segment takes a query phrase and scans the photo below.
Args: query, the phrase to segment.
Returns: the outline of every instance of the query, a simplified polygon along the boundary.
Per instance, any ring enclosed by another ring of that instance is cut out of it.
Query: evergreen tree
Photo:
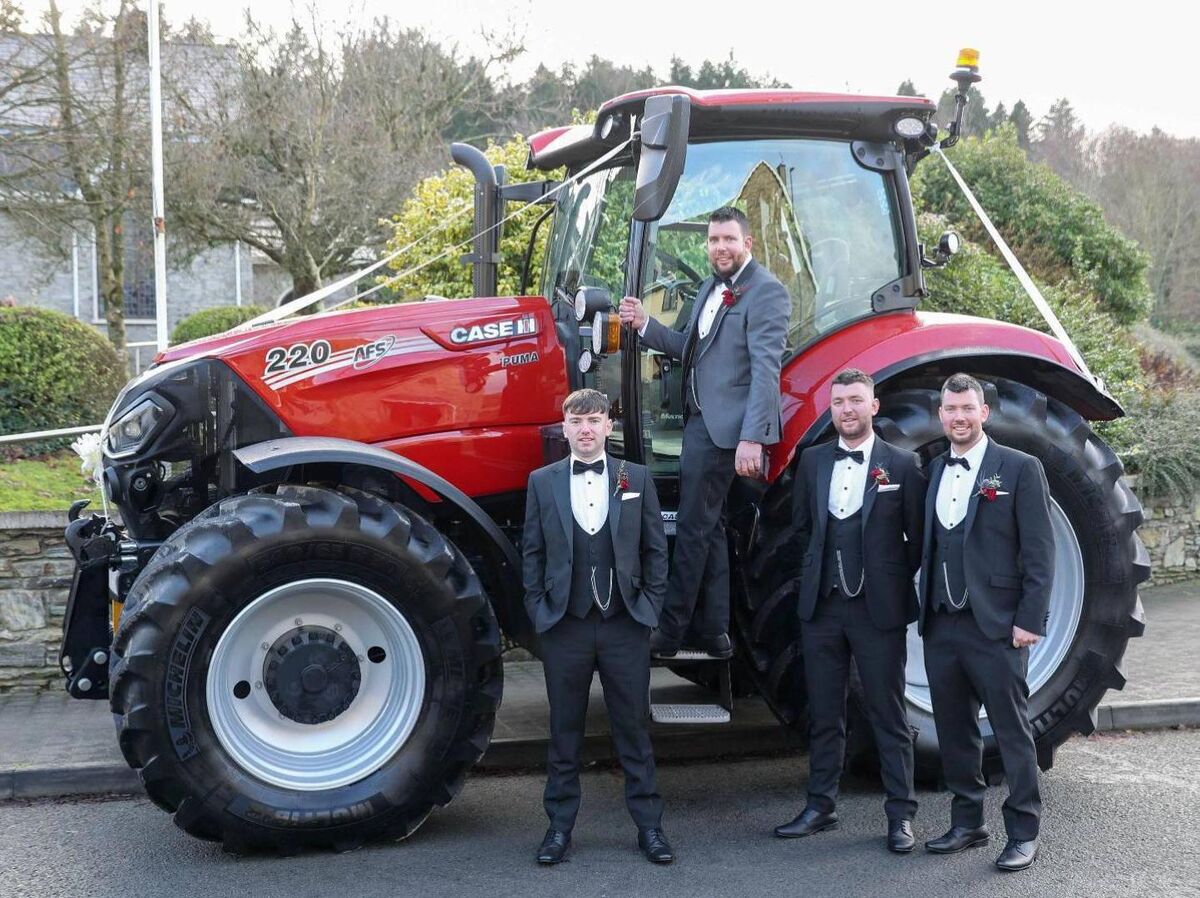
[[[1017,100],[1009,116],[1009,121],[1015,126],[1018,145],[1028,153],[1031,146],[1031,130],[1033,123],[1033,117],[1023,100]]]

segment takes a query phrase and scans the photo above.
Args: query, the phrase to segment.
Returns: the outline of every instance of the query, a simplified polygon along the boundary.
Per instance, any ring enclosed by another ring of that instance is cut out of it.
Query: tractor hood
[[[559,417],[559,404],[567,392],[566,357],[557,339],[549,303],[542,297],[502,297],[413,303],[314,315],[195,341],[169,349],[156,359],[160,363],[215,357],[233,370],[296,435],[334,436],[376,444],[445,431],[552,422]]]

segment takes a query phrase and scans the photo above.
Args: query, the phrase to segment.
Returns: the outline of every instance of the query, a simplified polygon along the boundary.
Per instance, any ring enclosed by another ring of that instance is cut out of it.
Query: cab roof
[[[893,124],[902,117],[916,117],[928,122],[937,105],[928,98],[797,91],[773,89],[697,90],[682,87],[664,86],[624,94],[604,103],[598,111],[596,126],[584,125],[547,129],[530,137],[529,168],[548,169],[590,161],[609,148],[599,138],[599,127],[612,115],[626,119],[640,114],[648,97],[676,94],[686,96],[691,103],[690,138],[703,139],[797,136],[855,140],[886,141],[894,139]]]

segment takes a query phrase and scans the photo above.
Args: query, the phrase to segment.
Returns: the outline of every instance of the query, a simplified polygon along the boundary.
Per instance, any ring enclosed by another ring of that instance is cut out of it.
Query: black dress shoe
[[[927,852],[942,854],[953,854],[969,848],[987,845],[990,840],[990,834],[985,827],[973,828],[954,826],[941,837],[925,842]]]
[[[915,848],[915,839],[913,833],[911,821],[903,819],[889,821],[887,843],[888,851],[904,854],[909,853]]]
[[[806,808],[802,813],[789,823],[776,827],[774,831],[776,836],[783,838],[797,838],[807,836],[827,830],[832,830],[838,828],[838,818],[835,811],[826,813],[813,808]]]
[[[1010,872],[1024,870],[1033,864],[1038,854],[1038,840],[1021,841],[1009,839],[1004,849],[994,863],[999,869]]]
[[[537,863],[544,865],[554,865],[563,861],[571,839],[570,832],[552,829],[548,829],[536,856]]]
[[[656,864],[670,864],[674,859],[673,850],[662,829],[657,828],[639,829],[637,842],[638,846],[647,859]]]
[[[660,630],[656,629],[650,634],[650,652],[653,657],[668,658],[674,657],[678,652],[681,646],[680,640],[670,638]]]
[[[689,641],[689,646],[706,653],[711,656],[722,659],[732,658],[734,651],[732,643],[727,633],[721,633],[714,636],[697,635]]]

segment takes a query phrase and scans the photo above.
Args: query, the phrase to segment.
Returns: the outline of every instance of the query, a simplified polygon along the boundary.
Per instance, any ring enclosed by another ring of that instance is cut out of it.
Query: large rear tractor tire
[[[222,501],[176,532],[146,565],[129,594],[114,642],[111,682],[120,746],[129,764],[138,770],[150,798],[191,835],[220,841],[232,852],[268,849],[289,853],[310,848],[351,849],[368,841],[408,837],[433,809],[450,802],[489,743],[502,693],[499,628],[478,578],[463,555],[426,521],[399,505],[353,489],[285,485]]]
[[[1121,663],[1128,640],[1143,633],[1144,617],[1137,586],[1149,576],[1148,556],[1135,532],[1144,517],[1138,500],[1120,479],[1123,469],[1119,460],[1075,411],[1031,388],[1009,380],[993,379],[984,384],[991,413],[986,431],[1000,442],[1040,458],[1051,490],[1051,512],[1056,545],[1056,565],[1047,636],[1031,652],[1029,709],[1041,769],[1052,767],[1055,749],[1074,733],[1090,734],[1096,727],[1095,710],[1105,691],[1124,687]],[[796,541],[790,528],[790,482],[781,482],[766,504],[757,549],[748,568],[747,598],[739,629],[749,650],[751,675],[781,720],[803,732],[807,724],[803,703],[804,674],[795,616]],[[888,392],[884,385],[876,430],[890,442],[918,452],[926,463],[946,448],[937,414],[939,388],[931,381]],[[909,720],[915,734],[917,773],[922,780],[935,781],[942,771],[921,645],[914,626],[910,628],[906,696]],[[852,683],[850,761],[869,759],[874,747]],[[984,716],[985,772],[993,782],[1003,775],[994,738]]]

